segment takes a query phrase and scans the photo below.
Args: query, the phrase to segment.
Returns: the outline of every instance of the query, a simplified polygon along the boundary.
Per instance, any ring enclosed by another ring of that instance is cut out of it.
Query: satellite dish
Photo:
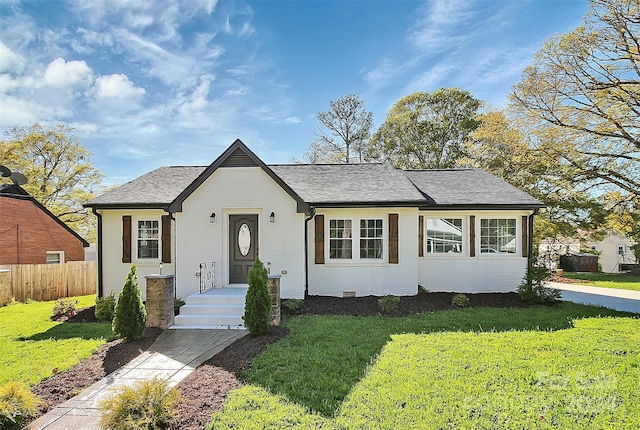
[[[10,177],[11,173],[12,173],[10,169],[8,167],[1,165],[0,166],[0,177]]]
[[[17,185],[21,185],[25,184],[29,181],[28,180],[25,175],[22,174],[17,172],[14,172],[10,174],[10,178],[13,182],[13,183]]]

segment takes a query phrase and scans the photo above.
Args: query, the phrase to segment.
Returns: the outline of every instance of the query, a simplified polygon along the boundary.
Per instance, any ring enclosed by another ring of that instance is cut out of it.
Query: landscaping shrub
[[[141,299],[141,292],[138,283],[136,271],[136,266],[132,265],[124,286],[119,295],[115,309],[115,313],[112,325],[113,331],[118,337],[123,338],[127,342],[142,338],[146,327],[146,311]]]
[[[461,307],[469,307],[471,306],[469,298],[464,294],[456,294],[452,299],[452,303],[454,306]]]
[[[179,315],[179,310],[181,306],[185,305],[185,301],[181,298],[175,298],[174,301],[174,315]]]
[[[245,327],[254,335],[260,335],[265,334],[269,331],[271,316],[271,300],[267,284],[268,280],[268,276],[267,271],[260,260],[256,259],[255,263],[249,271],[249,287],[246,295],[245,310],[243,318]]]
[[[391,313],[395,312],[398,308],[400,300],[400,297],[396,296],[388,295],[378,299],[379,306],[383,313]]]
[[[5,429],[20,428],[27,418],[34,415],[37,411],[40,401],[35,395],[28,390],[27,386],[19,382],[11,381],[0,388],[0,428]]]
[[[149,380],[143,380],[132,386],[125,386],[119,389],[118,393],[104,400],[99,404],[102,415],[100,422],[100,428],[107,430],[154,429],[165,429],[169,426],[178,412],[174,407],[180,399],[179,392],[174,388],[168,389],[168,381],[157,378]]]
[[[96,317],[99,321],[112,321],[114,316],[115,306],[116,302],[114,293],[112,292],[107,296],[101,297],[97,297],[95,301],[95,309],[94,313]]]
[[[561,292],[556,289],[546,287],[545,282],[550,276],[550,272],[544,266],[530,262],[528,266],[528,269],[523,281],[518,287],[518,293],[522,299],[530,303],[537,304],[548,304],[556,302],[561,296]]]
[[[76,307],[78,303],[78,299],[66,298],[60,298],[56,300],[53,310],[53,317],[72,316],[77,314]]]
[[[281,302],[282,306],[291,314],[296,314],[302,305],[304,301],[301,299],[288,299]]]

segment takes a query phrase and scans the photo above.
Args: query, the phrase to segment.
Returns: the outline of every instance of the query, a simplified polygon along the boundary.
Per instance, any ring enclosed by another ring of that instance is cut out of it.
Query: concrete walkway
[[[157,377],[169,380],[170,387],[175,385],[190,374],[196,367],[248,333],[243,330],[165,330],[149,349],[126,365],[94,384],[76,396],[59,405],[26,427],[30,430],[88,430],[99,429],[98,425],[100,417],[99,405],[100,401],[112,395],[117,388],[126,385],[132,385],[139,381]]]
[[[596,287],[582,284],[570,284],[553,282],[546,283],[551,287],[562,291],[562,300],[605,307],[621,311],[640,313],[640,291]]]

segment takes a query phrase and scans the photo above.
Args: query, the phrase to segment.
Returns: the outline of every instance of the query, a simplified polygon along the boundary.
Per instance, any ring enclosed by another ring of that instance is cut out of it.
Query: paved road
[[[615,309],[621,311],[640,313],[640,291],[636,291],[589,286],[581,284],[569,284],[553,282],[548,282],[550,287],[562,290],[562,300],[599,306]]]

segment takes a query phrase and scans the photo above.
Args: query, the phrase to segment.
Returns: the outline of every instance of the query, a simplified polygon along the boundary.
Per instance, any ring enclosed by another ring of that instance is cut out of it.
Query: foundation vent
[[[343,291],[343,298],[352,298],[356,297],[356,292],[354,291]]]

